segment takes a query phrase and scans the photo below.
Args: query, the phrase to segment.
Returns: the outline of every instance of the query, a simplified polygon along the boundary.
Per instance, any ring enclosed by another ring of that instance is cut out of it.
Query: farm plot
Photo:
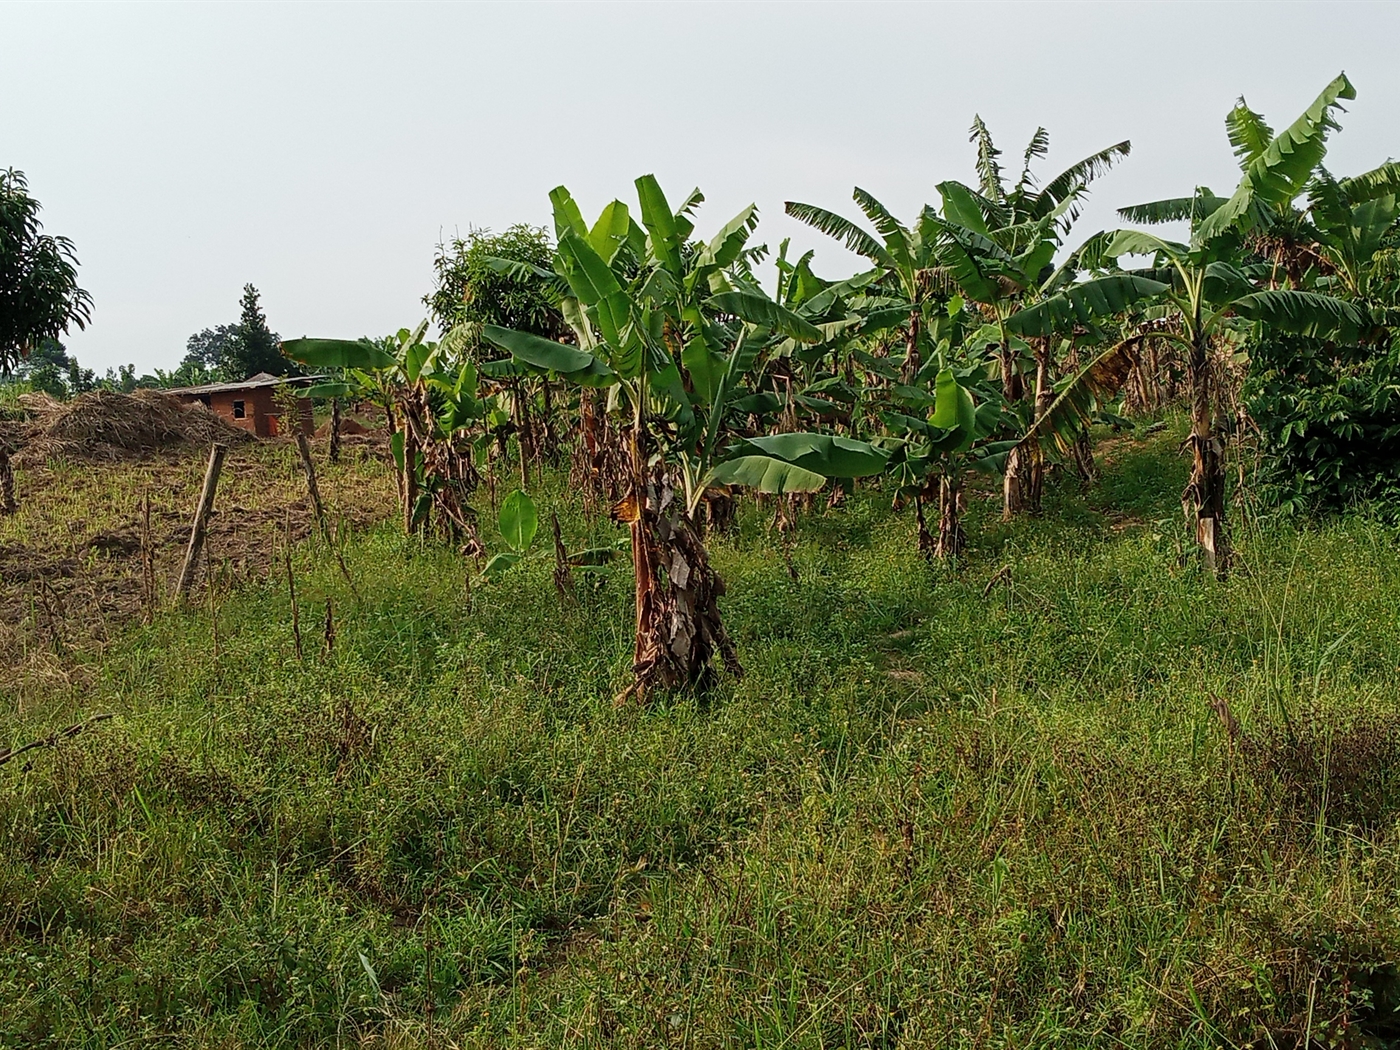
[[[206,450],[199,447],[99,462],[52,460],[17,467],[18,512],[0,521],[0,701],[23,707],[28,692],[38,681],[86,674],[90,665],[80,654],[93,654],[129,623],[168,603],[185,551],[205,469]],[[210,584],[226,589],[236,580],[259,576],[276,565],[288,540],[299,543],[316,529],[294,443],[242,443],[230,450],[222,474],[201,565],[196,600],[206,599]],[[351,439],[339,467],[318,463],[320,489],[330,515],[342,531],[364,530],[394,512],[394,482],[381,444],[369,439]]]

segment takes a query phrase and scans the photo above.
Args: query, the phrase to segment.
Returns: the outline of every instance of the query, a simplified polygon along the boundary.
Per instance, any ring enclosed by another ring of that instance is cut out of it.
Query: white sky
[[[1400,153],[1400,3],[1333,3],[749,3],[6,5],[0,17],[0,164],[25,170],[49,231],[73,238],[96,309],[91,327],[66,341],[86,367],[174,367],[191,332],[236,319],[243,283],[259,287],[271,326],[285,336],[383,334],[422,319],[437,239],[467,227],[549,222],[548,189],[566,183],[591,217],[613,196],[634,203],[632,179],[654,171],[673,201],[697,184],[708,194],[697,228],[706,237],[750,200],[762,209],[758,240],[817,248],[817,272],[839,277],[854,268],[844,251],[781,214],[784,200],[795,198],[858,216],[849,191],[858,184],[910,218],[944,178],[974,179],[967,127],[980,112],[1013,168],[1038,123],[1052,133],[1044,177],[1104,145],[1131,137],[1135,153],[1100,182],[1075,236],[1116,224],[1111,208],[1209,185],[1223,193],[1238,177],[1221,120],[1240,93],[1278,128],[1293,119],[1342,68],[1359,89],[1329,154],[1333,171],[1354,173]]]

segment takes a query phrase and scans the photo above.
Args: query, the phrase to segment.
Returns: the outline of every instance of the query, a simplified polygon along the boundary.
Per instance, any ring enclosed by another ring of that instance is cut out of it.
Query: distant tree
[[[180,369],[214,372],[221,371],[230,360],[232,349],[239,339],[239,326],[235,324],[221,324],[211,328],[206,328],[188,338],[185,357],[181,360]]]
[[[0,372],[9,372],[45,338],[56,339],[75,325],[81,330],[91,318],[91,296],[77,285],[77,260],[72,243],[65,237],[42,234],[38,214],[42,206],[28,194],[28,184],[23,172],[10,169],[0,172]]]
[[[552,340],[572,335],[558,307],[561,283],[552,272],[553,247],[546,231],[519,223],[496,235],[485,229],[471,229],[466,237],[439,244],[434,263],[438,286],[423,300],[443,334],[441,344],[446,352],[479,362],[501,357],[501,350],[482,338],[486,326],[507,328]],[[511,425],[519,443],[522,479],[529,461],[558,457],[559,445],[548,378],[523,375],[511,380]]]
[[[568,332],[558,308],[550,268],[554,250],[545,229],[518,224],[497,235],[486,229],[471,229],[465,239],[459,237],[439,246],[434,263],[438,286],[422,299],[442,333],[456,331],[469,353],[478,348],[480,326],[488,324],[553,338]],[[502,273],[493,259],[525,264],[523,269],[513,273]],[[530,268],[538,268],[542,273],[532,276]]]
[[[280,337],[270,330],[260,304],[260,292],[251,284],[246,284],[241,301],[241,316],[236,328],[236,339],[229,345],[226,360],[231,366],[237,380],[262,372],[277,375],[296,374],[299,370],[296,364],[280,354]]]
[[[116,370],[108,368],[104,377],[97,385],[103,389],[125,393],[131,393],[138,385],[134,364],[119,365]]]
[[[70,357],[69,367],[65,378],[71,397],[88,392],[98,387],[98,382],[93,370],[82,368],[75,357]]]
[[[107,379],[99,379],[92,369],[83,368],[76,357],[69,353],[61,342],[48,336],[38,341],[27,357],[23,358],[8,376],[0,376],[0,382],[23,383],[33,390],[46,393],[59,400],[66,400],[76,395],[100,388],[111,389],[113,374],[109,369]]]
[[[14,370],[13,375],[16,380],[28,383],[31,389],[48,394],[60,400],[66,400],[71,394],[69,378],[74,372],[77,364],[58,340],[46,337],[38,341],[26,358],[22,359]],[[75,374],[81,379],[81,369]]]
[[[298,374],[299,367],[280,353],[280,337],[269,329],[260,302],[260,293],[253,285],[247,284],[241,300],[241,315],[238,322],[206,328],[188,337],[185,356],[174,372],[156,371],[156,375],[142,377],[141,385],[184,386],[225,381],[238,381],[260,372],[276,375]]]

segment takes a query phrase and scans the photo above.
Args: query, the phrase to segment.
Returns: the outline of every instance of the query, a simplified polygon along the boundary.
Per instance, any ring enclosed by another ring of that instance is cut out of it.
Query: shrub
[[[1358,504],[1376,504],[1389,517],[1400,516],[1400,363],[1396,346],[1341,346],[1311,338],[1274,335],[1252,347],[1252,367],[1243,392],[1247,406],[1260,431],[1260,486],[1267,502],[1303,514],[1330,512]]]

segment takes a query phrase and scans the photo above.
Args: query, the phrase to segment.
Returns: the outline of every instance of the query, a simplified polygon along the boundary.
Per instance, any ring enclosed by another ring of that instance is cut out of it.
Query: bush
[[[1338,346],[1315,339],[1274,335],[1252,348],[1252,368],[1243,390],[1248,408],[1260,431],[1260,488],[1267,502],[1300,513],[1325,513],[1360,504],[1375,504],[1388,517],[1400,517],[1400,365],[1396,346]]]

